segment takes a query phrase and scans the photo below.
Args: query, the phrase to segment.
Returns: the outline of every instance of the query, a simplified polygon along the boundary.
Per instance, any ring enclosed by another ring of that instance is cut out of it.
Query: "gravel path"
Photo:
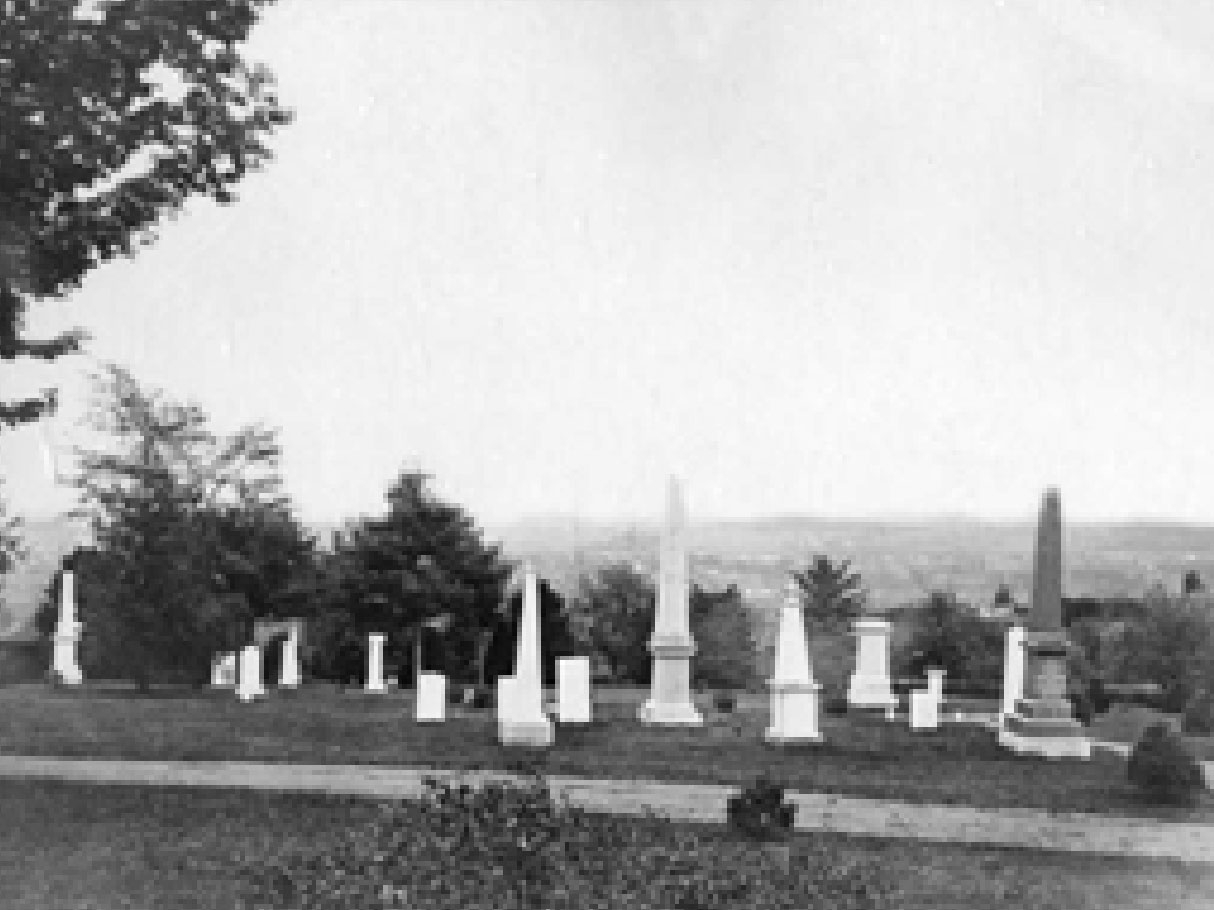
[[[789,792],[787,798],[797,806],[796,829],[803,831],[826,830],[860,835],[1016,846],[1048,850],[1170,858],[1195,862],[1214,862],[1214,825],[1171,823],[1125,817],[1088,814],[1055,815],[1035,810],[1001,810],[903,803],[846,796]],[[420,795],[427,777],[477,785],[487,780],[518,779],[506,773],[449,771],[418,768],[244,763],[93,760],[0,756],[0,777],[43,778],[117,784],[235,787],[290,791],[309,791],[391,798]],[[552,792],[565,796],[572,803],[592,810],[638,815],[650,811],[682,820],[722,824],[728,797],[737,791],[733,786],[599,780],[552,776],[547,779]]]

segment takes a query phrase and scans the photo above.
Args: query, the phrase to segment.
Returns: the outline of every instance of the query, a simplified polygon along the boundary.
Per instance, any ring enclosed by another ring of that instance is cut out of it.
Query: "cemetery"
[[[375,806],[336,796],[259,794],[257,830],[294,830],[299,818],[317,818],[310,841],[241,871],[239,899],[286,907],[318,855],[337,868],[347,863],[360,889],[405,873],[390,866],[369,870],[349,844],[365,837],[376,856],[398,850],[424,865],[431,841],[379,843],[386,825],[452,824],[455,816],[479,817],[491,805],[484,838],[523,810],[508,801],[531,800],[525,816],[555,853],[532,849],[512,860],[507,842],[460,860],[482,873],[486,855],[524,870],[509,879],[525,905],[528,887],[562,907],[552,875],[582,876],[595,852],[640,850],[634,863],[615,864],[607,879],[590,877],[578,888],[618,895],[657,889],[663,901],[700,892],[705,906],[728,906],[742,895],[789,907],[808,889],[834,906],[877,907],[884,900],[906,901],[927,884],[921,873],[924,841],[849,840],[840,833],[751,834],[739,841],[718,826],[590,814],[553,802],[544,778],[735,787],[740,799],[766,779],[777,802],[785,791],[931,808],[948,806],[1171,824],[1214,825],[1214,804],[1190,791],[1182,802],[1149,801],[1127,776],[1128,760],[1075,719],[1065,693],[1067,639],[1061,623],[1062,524],[1057,490],[1047,490],[1039,517],[1031,611],[1005,631],[1000,699],[950,698],[946,670],[928,665],[917,683],[895,685],[891,669],[891,622],[877,615],[853,621],[854,655],[843,708],[827,711],[814,670],[800,586],[791,577],[784,595],[766,691],[724,693],[692,689],[692,669],[697,650],[689,625],[686,512],[681,485],[672,478],[667,493],[649,651],[652,683],[645,688],[596,683],[589,655],[559,656],[547,673],[542,665],[539,580],[532,566],[522,567],[510,674],[497,676],[488,704],[471,701],[443,673],[421,669],[403,684],[387,672],[385,631],[366,635],[363,681],[345,685],[308,680],[300,659],[310,635],[304,620],[260,620],[247,643],[213,655],[208,687],[169,686],[142,693],[121,682],[86,679],[77,652],[89,629],[76,616],[77,581],[69,570],[61,581],[48,685],[23,685],[0,690],[0,756],[93,760],[329,766],[346,780],[377,768],[522,774],[533,790],[435,790],[429,800]],[[932,906],[1070,906],[1082,891],[1087,900],[1136,867],[1182,907],[1195,883],[1142,858],[1123,857],[1113,876],[1093,857],[991,855],[978,845],[956,845],[931,859],[932,868],[976,858],[990,874],[932,890]],[[121,793],[89,791],[88,805],[76,805],[72,783],[36,782],[11,804],[30,812],[132,812]],[[243,815],[249,804],[223,791],[171,791],[156,798],[164,808],[130,822],[150,843],[159,839],[156,828],[193,803]],[[240,844],[206,829],[179,883],[160,883],[158,895],[223,865]],[[668,851],[671,836],[699,872],[679,885],[660,872],[627,878]],[[1061,866],[1058,882],[1025,888],[1027,868]],[[1198,755],[1214,756],[1203,740],[1190,740]],[[61,849],[47,827],[45,850]],[[730,872],[714,884],[713,862]]]
[[[1191,167],[1210,100],[1201,24],[1178,8],[1166,33],[1142,11],[1034,4],[849,5],[344,3],[272,12],[273,0],[0,2],[0,418],[8,496],[0,503],[0,910],[499,910],[805,910],[1112,910],[1214,907],[1214,600],[1200,574],[1214,570],[1214,527],[1179,521],[1208,513],[1199,422],[1176,390],[1202,387],[1203,185]],[[1076,516],[1172,514],[1160,523],[1125,521],[1129,540],[1080,545],[1050,477],[1065,485]],[[926,507],[933,522],[865,520],[878,546],[862,548],[846,515],[910,514]],[[90,375],[47,379],[52,362],[87,349]],[[147,266],[114,269],[185,214]],[[269,140],[297,118],[274,175],[245,182],[276,156]],[[702,486],[705,520],[690,523],[685,477]],[[132,370],[170,379],[189,399],[144,384]],[[220,433],[200,401],[227,419],[252,421]],[[656,473],[678,465],[656,510]],[[280,439],[291,441],[291,493]],[[66,325],[71,302],[91,324]]]

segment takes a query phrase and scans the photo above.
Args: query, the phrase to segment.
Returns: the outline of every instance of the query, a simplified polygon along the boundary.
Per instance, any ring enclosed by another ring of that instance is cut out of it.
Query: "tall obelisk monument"
[[[640,718],[644,723],[660,725],[699,725],[704,721],[692,702],[690,690],[690,661],[695,652],[695,645],[690,633],[688,564],[686,538],[687,519],[681,484],[672,476],[668,483],[665,520],[660,543],[658,594],[654,630],[648,646],[652,656],[650,697],[641,707]]]
[[[1032,604],[1026,634],[1025,694],[1006,721],[1000,738],[1003,743],[1015,751],[1053,757],[1090,757],[1090,745],[1083,728],[1074,718],[1067,696],[1067,661],[1070,645],[1062,624],[1062,524],[1059,491],[1050,487],[1045,493],[1040,513],[1034,561]]]

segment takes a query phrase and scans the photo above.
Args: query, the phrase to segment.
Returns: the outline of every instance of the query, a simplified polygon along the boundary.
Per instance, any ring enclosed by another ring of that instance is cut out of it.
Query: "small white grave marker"
[[[427,673],[419,674],[415,712],[415,719],[420,722],[442,722],[445,718],[447,679],[442,673]]]

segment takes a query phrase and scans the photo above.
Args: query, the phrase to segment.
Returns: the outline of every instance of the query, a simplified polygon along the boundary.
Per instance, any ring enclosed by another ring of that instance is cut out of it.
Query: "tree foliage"
[[[615,681],[646,685],[649,681],[650,659],[646,645],[653,628],[656,592],[650,579],[625,562],[604,567],[579,579],[579,592],[575,602],[576,621],[583,644],[605,664],[609,678]]]
[[[1168,712],[1179,713],[1196,693],[1203,689],[1214,691],[1214,663],[1209,659],[1214,650],[1214,617],[1209,608],[1199,600],[1154,592],[1147,596],[1140,611],[1126,618],[1120,626],[1119,634],[1107,646],[1112,678],[1119,682],[1154,683],[1163,688],[1162,705]]]
[[[934,592],[924,601],[909,608],[912,625],[910,640],[901,654],[895,656],[901,673],[911,677],[922,678],[929,667],[944,668],[949,679],[957,682],[997,687],[1002,679],[1003,641],[1004,631],[1002,625],[982,618],[969,606],[960,602],[952,592]]]
[[[813,557],[805,568],[791,572],[801,590],[806,617],[806,625],[809,630],[835,632],[846,629],[863,608],[866,596],[860,573],[851,570],[851,561],[846,559],[835,562],[825,555],[818,554]]]
[[[81,654],[86,673],[130,677],[145,686],[154,681],[202,682],[213,653],[244,641],[253,616],[281,604],[287,583],[280,568],[305,554],[312,545],[291,517],[278,474],[279,449],[273,433],[252,425],[227,436],[214,434],[202,409],[170,400],[162,391],[142,388],[126,370],[111,366],[98,380],[94,427],[108,435],[108,447],[80,452],[82,511],[92,518],[96,548],[77,555],[79,615],[86,631]]]
[[[191,195],[229,204],[236,183],[271,156],[264,140],[290,118],[274,93],[269,71],[242,58],[241,49],[268,0],[2,0],[0,12],[0,361],[30,358],[53,359],[78,349],[84,335],[76,329],[42,341],[23,337],[25,314],[31,301],[56,296],[76,287],[90,269],[151,239],[153,229],[163,215],[178,210]],[[50,389],[40,397],[0,402],[0,428],[35,420],[55,403]]]
[[[612,680],[645,686],[650,681],[651,657],[648,647],[655,620],[656,590],[652,580],[625,563],[601,568],[591,576],[582,576],[574,609],[582,643],[605,664]],[[738,589],[733,585],[723,591],[708,591],[693,584],[689,593],[689,624],[697,650],[691,664],[694,686],[727,688],[746,686],[755,679],[757,668],[756,648],[750,617]]]
[[[552,586],[547,579],[539,578],[537,583],[541,645],[541,663],[545,684],[554,684],[556,676],[556,658],[572,655],[576,652],[576,642],[571,626],[570,613],[565,600]],[[498,616],[490,633],[491,638],[484,664],[484,674],[486,682],[499,676],[513,674],[519,625],[521,617],[523,593],[520,585],[507,599],[505,612]]]
[[[708,591],[693,585],[690,595],[690,619],[691,631],[697,650],[692,662],[692,681],[695,686],[707,688],[743,688],[753,685],[758,679],[758,653],[750,614],[739,590],[734,584],[721,591]]]
[[[329,572],[332,590],[325,608],[330,617],[322,624],[338,641],[364,641],[368,633],[385,634],[385,661],[398,666],[412,666],[412,646],[425,623],[439,623],[446,628],[437,643],[441,653],[461,653],[471,661],[475,643],[498,622],[506,583],[513,569],[496,545],[487,545],[471,516],[461,507],[441,500],[430,488],[431,477],[421,471],[402,471],[387,493],[387,513],[357,520],[339,540]]]

